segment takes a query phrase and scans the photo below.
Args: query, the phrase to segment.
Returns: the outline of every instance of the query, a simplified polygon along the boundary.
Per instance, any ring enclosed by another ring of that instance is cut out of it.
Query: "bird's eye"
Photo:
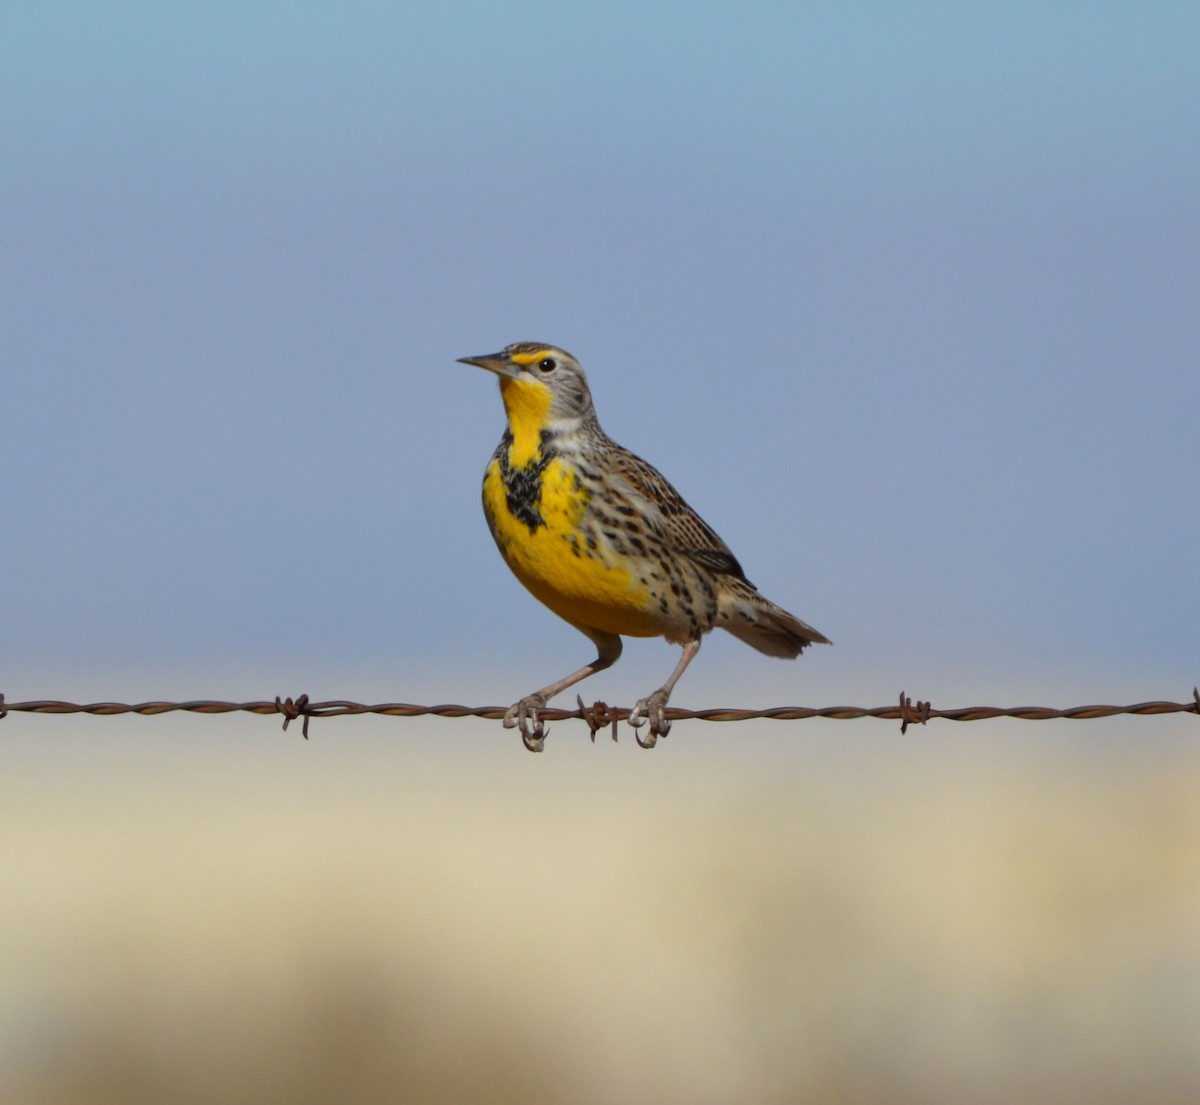
[[[549,373],[555,370],[557,363],[553,358],[544,358],[537,366],[539,370],[544,373]]]

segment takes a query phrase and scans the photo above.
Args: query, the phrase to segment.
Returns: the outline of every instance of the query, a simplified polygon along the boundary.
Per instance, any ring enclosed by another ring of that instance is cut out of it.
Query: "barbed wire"
[[[1036,721],[1061,719],[1086,720],[1124,715],[1200,714],[1200,689],[1193,688],[1191,702],[1151,701],[1124,706],[1092,705],[1064,708],[1032,706],[1004,707],[977,706],[937,710],[927,701],[914,701],[902,691],[895,705],[876,707],[839,706],[821,707],[786,706],[763,709],[717,708],[694,710],[671,707],[665,711],[667,721],[696,720],[715,722],[736,722],[760,719],[783,720],[875,718],[900,721],[902,735],[910,724],[940,719],[962,722],[1006,718]],[[267,700],[239,702],[216,700],[76,703],[58,700],[34,700],[8,703],[0,692],[0,720],[13,713],[113,716],[128,714],[151,716],[177,712],[217,715],[236,712],[282,716],[284,732],[293,720],[302,719],[302,735],[308,740],[308,725],[313,718],[372,715],[413,718],[423,717],[503,719],[509,708],[501,706],[417,705],[402,703],[367,704],[345,700],[311,701],[308,695]],[[588,707],[577,697],[577,709],[545,708],[538,712],[544,721],[579,719],[587,723],[593,743],[600,730],[611,727],[613,741],[617,739],[619,723],[630,716],[631,710],[597,701]]]

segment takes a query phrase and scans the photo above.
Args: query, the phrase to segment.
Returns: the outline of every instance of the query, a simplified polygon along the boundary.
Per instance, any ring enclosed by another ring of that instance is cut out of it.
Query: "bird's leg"
[[[525,747],[532,752],[543,752],[546,733],[539,711],[545,707],[548,700],[567,688],[600,671],[612,666],[621,655],[622,645],[619,636],[587,630],[587,635],[595,641],[599,650],[599,656],[589,664],[564,678],[522,698],[505,713],[503,723],[506,728],[519,727]]]
[[[644,748],[653,748],[659,736],[668,736],[670,724],[665,717],[665,708],[673,688],[700,648],[700,639],[688,641],[684,647],[682,656],[673,673],[663,686],[649,696],[638,701],[628,719],[630,725],[634,727],[638,744]],[[639,730],[649,720],[648,739],[643,740]]]

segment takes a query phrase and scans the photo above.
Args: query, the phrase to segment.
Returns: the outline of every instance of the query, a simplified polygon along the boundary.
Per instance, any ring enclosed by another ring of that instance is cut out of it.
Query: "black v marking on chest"
[[[531,535],[546,524],[540,512],[540,503],[543,473],[555,454],[546,448],[549,436],[544,430],[541,436],[541,447],[535,459],[520,468],[510,464],[509,454],[513,439],[510,432],[506,432],[496,454],[502,483],[505,489],[506,504],[513,517],[528,527]]]

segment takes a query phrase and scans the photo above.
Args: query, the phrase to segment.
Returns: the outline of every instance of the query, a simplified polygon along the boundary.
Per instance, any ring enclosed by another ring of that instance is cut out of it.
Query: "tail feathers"
[[[797,657],[807,645],[818,643],[831,643],[823,634],[768,600],[748,586],[746,592],[741,589],[722,597],[720,625],[745,643],[767,655],[790,659]]]

